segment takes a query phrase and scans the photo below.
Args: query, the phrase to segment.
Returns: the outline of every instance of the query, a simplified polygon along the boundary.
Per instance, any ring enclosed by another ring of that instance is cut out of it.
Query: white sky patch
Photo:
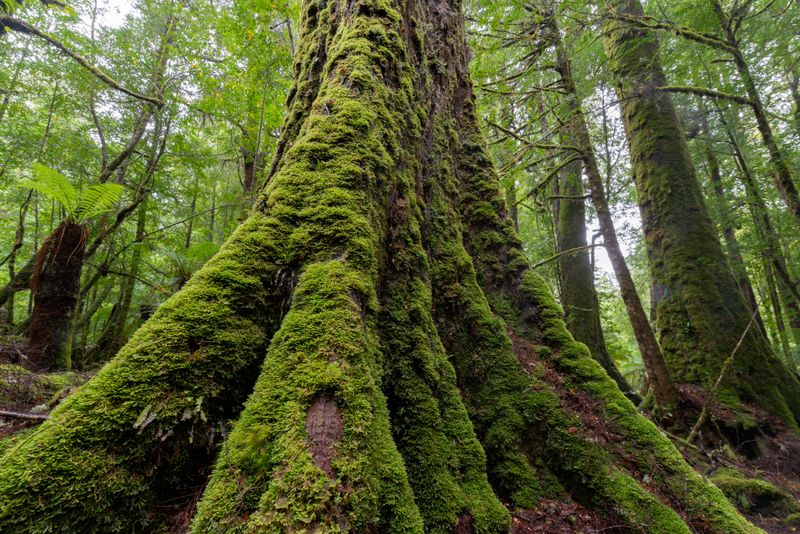
[[[100,11],[98,21],[101,26],[112,28],[119,28],[124,24],[126,16],[134,11],[135,9],[131,2],[120,0],[104,0],[98,2],[98,7]]]

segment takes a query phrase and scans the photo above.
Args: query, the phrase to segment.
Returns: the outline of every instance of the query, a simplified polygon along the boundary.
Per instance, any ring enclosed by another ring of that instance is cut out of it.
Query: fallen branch
[[[50,417],[45,414],[39,414],[23,413],[10,411],[0,410],[0,416],[20,419],[37,420],[44,421],[42,420],[46,420]]]

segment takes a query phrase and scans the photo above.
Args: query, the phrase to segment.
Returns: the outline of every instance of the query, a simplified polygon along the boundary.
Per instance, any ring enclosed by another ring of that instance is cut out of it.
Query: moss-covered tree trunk
[[[159,309],[105,368],[59,406],[41,428],[0,457],[0,532],[169,530],[168,516],[191,516],[194,532],[306,532],[501,533],[510,530],[509,507],[536,507],[540,497],[574,501],[598,511],[611,524],[657,533],[690,532],[695,524],[710,532],[759,532],[736,513],[717,488],[694,472],[665,437],[635,410],[589,353],[567,333],[558,308],[541,279],[531,273],[511,223],[477,125],[460,4],[456,2],[346,1],[306,2],[287,120],[271,176],[258,208],[205,267]],[[195,491],[206,483],[195,512]]]
[[[561,254],[558,260],[558,268],[561,292],[561,303],[565,312],[565,320],[567,327],[575,339],[586,344],[590,352],[625,394],[635,396],[628,383],[616,367],[606,347],[600,320],[599,302],[594,284],[594,276],[587,243],[586,233],[584,188],[582,182],[582,161],[577,160],[563,168],[554,179],[554,192],[553,209],[555,221],[557,253]]]
[[[672,377],[678,382],[699,384],[708,387],[718,379],[724,361],[733,353],[739,339],[743,338],[732,372],[728,374],[718,395],[720,401],[735,408],[743,401],[755,404],[781,417],[795,430],[800,416],[800,384],[794,374],[787,372],[781,360],[774,355],[768,341],[760,329],[748,327],[752,315],[729,267],[713,223],[708,213],[689,153],[687,143],[669,95],[657,89],[667,84],[659,62],[658,44],[654,35],[609,16],[604,22],[604,43],[616,83],[624,125],[629,142],[635,183],[645,236],[651,275],[656,288],[658,334]],[[613,0],[603,7],[630,16],[639,17],[644,14],[639,0]]]
[[[602,177],[589,133],[589,129],[572,73],[572,65],[569,53],[561,37],[555,13],[546,13],[543,22],[549,30],[549,35],[555,49],[556,58],[555,69],[559,75],[569,115],[565,124],[570,143],[579,150],[588,182],[591,197],[597,216],[606,251],[615,274],[645,369],[647,381],[656,403],[665,412],[674,412],[678,404],[678,393],[672,381],[654,332],[648,320],[618,240]]]

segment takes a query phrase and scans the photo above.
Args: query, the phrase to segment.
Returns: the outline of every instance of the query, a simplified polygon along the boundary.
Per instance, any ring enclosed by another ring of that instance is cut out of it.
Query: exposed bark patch
[[[340,412],[334,400],[327,396],[319,396],[308,409],[306,422],[307,444],[316,466],[326,473],[330,478],[334,478],[335,474],[332,464],[335,453],[335,445],[340,442],[343,436],[343,424]]]
[[[472,515],[467,512],[459,514],[455,530],[455,534],[474,534],[474,521]]]

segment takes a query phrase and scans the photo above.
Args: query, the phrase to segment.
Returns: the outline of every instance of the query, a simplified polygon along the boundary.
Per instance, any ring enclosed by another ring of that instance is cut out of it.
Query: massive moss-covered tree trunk
[[[377,532],[498,533],[510,530],[509,507],[536,507],[539,498],[573,500],[600,513],[612,524],[650,532],[756,532],[712,485],[693,471],[662,433],[638,413],[584,347],[567,333],[559,310],[543,281],[531,273],[510,221],[478,127],[469,75],[463,23],[459,2],[344,0],[306,3],[287,120],[271,177],[256,209],[219,252],[180,292],[167,301],[100,373],[58,407],[40,429],[0,457],[0,530],[13,532],[72,531],[153,531],[165,527],[167,503],[182,504],[182,514],[193,513],[191,488],[205,487],[192,522],[194,532]]]
[[[656,289],[658,334],[671,374],[676,381],[710,386],[718,379],[724,361],[733,353],[739,339],[743,338],[735,359],[734,371],[729,373],[718,395],[718,399],[734,408],[743,400],[758,405],[781,417],[794,429],[800,415],[800,383],[775,356],[763,332],[757,328],[748,328],[752,314],[734,279],[703,198],[689,154],[686,140],[669,95],[657,89],[667,84],[659,63],[656,36],[609,16],[604,24],[604,42],[616,83],[624,123],[630,147],[635,182],[645,235],[651,274]],[[616,0],[608,3],[608,8],[629,16],[642,17],[643,10],[638,0]]]

